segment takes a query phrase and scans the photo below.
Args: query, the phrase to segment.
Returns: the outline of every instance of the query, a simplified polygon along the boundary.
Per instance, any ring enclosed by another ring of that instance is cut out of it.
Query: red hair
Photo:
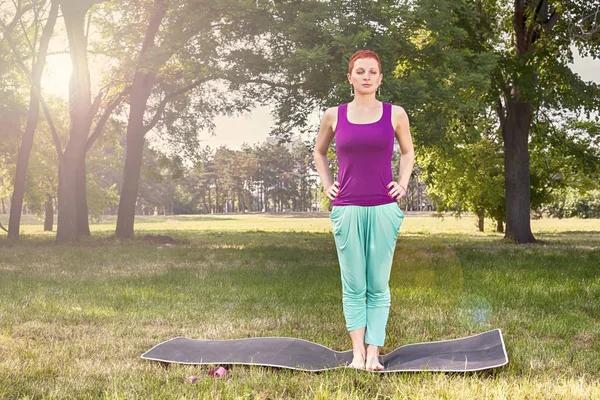
[[[348,73],[350,73],[351,75],[356,60],[359,59],[375,59],[377,62],[379,69],[380,74],[382,71],[381,67],[381,63],[378,55],[374,52],[370,50],[359,50],[352,56],[349,62],[349,69]]]

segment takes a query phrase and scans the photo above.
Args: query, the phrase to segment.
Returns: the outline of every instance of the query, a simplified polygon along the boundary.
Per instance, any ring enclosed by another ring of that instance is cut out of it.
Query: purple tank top
[[[362,124],[350,123],[347,118],[347,104],[338,105],[338,115],[335,134],[335,148],[339,167],[337,179],[341,191],[331,204],[335,206],[349,205],[372,206],[397,202],[388,196],[389,189],[385,186],[392,181],[392,159],[395,136],[391,120],[392,104],[383,102],[383,114],[380,120],[374,123]]]

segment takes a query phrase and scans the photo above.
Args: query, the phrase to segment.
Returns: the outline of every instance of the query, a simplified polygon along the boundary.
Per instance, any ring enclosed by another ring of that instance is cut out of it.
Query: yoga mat
[[[345,367],[352,361],[352,350],[338,352],[316,343],[300,339],[285,337],[274,337],[219,340],[202,340],[177,337],[156,345],[140,357],[144,359],[170,363],[193,364],[236,364],[268,366],[314,372]],[[458,339],[404,345],[385,355],[379,355],[380,362],[385,368],[382,372],[421,371],[467,372],[488,369],[503,366],[509,362],[500,328],[483,333]]]

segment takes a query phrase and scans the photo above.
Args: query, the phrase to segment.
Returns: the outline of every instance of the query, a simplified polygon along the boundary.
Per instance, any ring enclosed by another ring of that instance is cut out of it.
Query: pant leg
[[[396,203],[390,203],[382,205],[370,207],[366,243],[367,307],[366,313],[367,325],[365,343],[383,347],[385,341],[386,329],[391,301],[389,282],[394,253],[398,235],[404,215]]]
[[[366,327],[366,293],[367,289],[366,272],[365,243],[364,239],[365,223],[364,219],[365,207],[350,205],[346,206],[334,206],[330,215],[340,268],[342,285],[342,301],[347,330],[350,331],[361,328]]]

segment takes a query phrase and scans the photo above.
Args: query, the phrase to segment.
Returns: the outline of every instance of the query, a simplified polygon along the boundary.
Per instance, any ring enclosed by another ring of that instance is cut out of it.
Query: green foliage
[[[591,121],[583,121],[573,116],[559,114],[562,123],[551,122],[549,116],[544,113],[532,127],[532,133],[529,145],[531,161],[531,206],[534,210],[539,209],[542,205],[560,201],[567,191],[578,192],[582,193],[598,187],[600,180],[600,139],[598,123]]]
[[[359,49],[367,48],[377,51],[381,59],[384,78],[382,85],[382,99],[387,101],[394,99],[397,83],[392,76],[395,61],[406,48],[404,35],[394,31],[404,8],[393,1],[334,1],[326,2],[313,0],[298,2],[289,1],[272,3],[268,7],[272,17],[269,34],[266,39],[273,50],[269,59],[280,83],[273,91],[276,124],[271,134],[284,138],[290,138],[294,132],[314,132],[317,127],[312,125],[309,120],[314,111],[351,101],[350,90],[346,77],[350,56]]]
[[[12,165],[6,161],[8,159],[4,156],[0,156],[0,199],[6,198],[10,198],[13,188],[13,181],[12,174],[14,173],[14,169]]]
[[[493,130],[488,119],[475,122],[475,126],[470,133],[464,126],[455,125],[452,130],[455,134],[452,141],[448,140],[441,145],[421,148],[417,151],[416,160],[423,168],[423,179],[427,183],[429,195],[437,206],[437,212],[453,211],[456,216],[460,216],[463,212],[470,212],[478,216],[483,209],[486,216],[498,222],[504,222],[504,186],[502,148],[498,138],[499,132]],[[484,134],[476,136],[480,129]]]
[[[135,72],[156,74],[155,84],[150,88],[150,95],[145,114],[146,126],[156,117],[157,124],[152,135],[159,137],[163,148],[168,148],[168,153],[176,153],[187,159],[194,158],[200,145],[199,132],[203,131],[214,132],[213,120],[218,115],[237,115],[247,112],[256,104],[269,98],[269,92],[259,83],[253,80],[266,76],[271,71],[263,53],[270,51],[260,43],[261,35],[269,28],[264,19],[268,17],[255,1],[231,0],[222,1],[196,0],[182,3],[166,2],[166,15],[162,19],[153,45],[141,56],[142,44],[154,7],[154,1],[121,0],[103,3],[98,9],[97,25],[102,38],[93,44],[97,51],[115,56],[114,68],[106,74],[106,79],[131,83]]]
[[[503,188],[502,136],[495,132],[495,138],[477,150],[469,140],[486,133],[474,122],[486,117],[492,130],[498,130],[498,123],[487,114],[499,111],[498,105],[515,99],[506,95],[514,87],[521,100],[530,101],[535,109],[530,141],[531,207],[535,209],[553,200],[556,192],[567,185],[584,187],[587,181],[584,175],[599,179],[598,123],[576,117],[599,108],[600,87],[593,83],[585,83],[568,69],[567,62],[572,58],[569,39],[559,38],[565,27],[559,24],[552,32],[539,30],[534,33],[534,45],[528,53],[517,56],[514,42],[514,6],[503,6],[491,1],[479,3],[477,7],[469,1],[445,2],[424,0],[416,3],[413,12],[407,14],[407,23],[412,27],[408,42],[414,46],[398,62],[395,75],[402,80],[407,93],[405,107],[410,110],[417,146],[427,146],[419,152],[417,163],[425,163],[429,190],[439,202],[440,210],[451,209],[460,214],[461,210],[476,211],[484,207],[487,215],[499,221],[504,220],[504,193],[497,188]],[[529,26],[539,16],[533,11],[531,2],[526,9]],[[482,167],[475,162],[465,163],[465,159],[484,160]],[[571,10],[582,5],[564,4]],[[569,115],[568,110],[572,110],[577,116]]]
[[[89,173],[86,181],[87,183],[88,213],[89,217],[92,221],[99,222],[101,216],[106,214],[107,207],[117,207],[119,200],[119,194],[116,188],[116,183],[107,188],[100,186]]]
[[[297,168],[292,161],[292,156],[290,150],[283,144],[277,143],[271,144],[267,142],[255,147],[256,155],[258,162],[258,168],[256,172],[256,179],[260,181],[267,200],[272,200],[275,210],[270,210],[269,204],[266,205],[266,211],[280,211],[284,208],[290,207],[289,200],[298,195],[298,189],[296,172]]]
[[[539,209],[546,216],[561,218],[568,218],[575,217],[584,219],[593,218],[600,218],[600,189],[592,190],[582,193],[578,190],[574,188],[567,188],[561,192],[559,198],[553,203],[545,205]]]

